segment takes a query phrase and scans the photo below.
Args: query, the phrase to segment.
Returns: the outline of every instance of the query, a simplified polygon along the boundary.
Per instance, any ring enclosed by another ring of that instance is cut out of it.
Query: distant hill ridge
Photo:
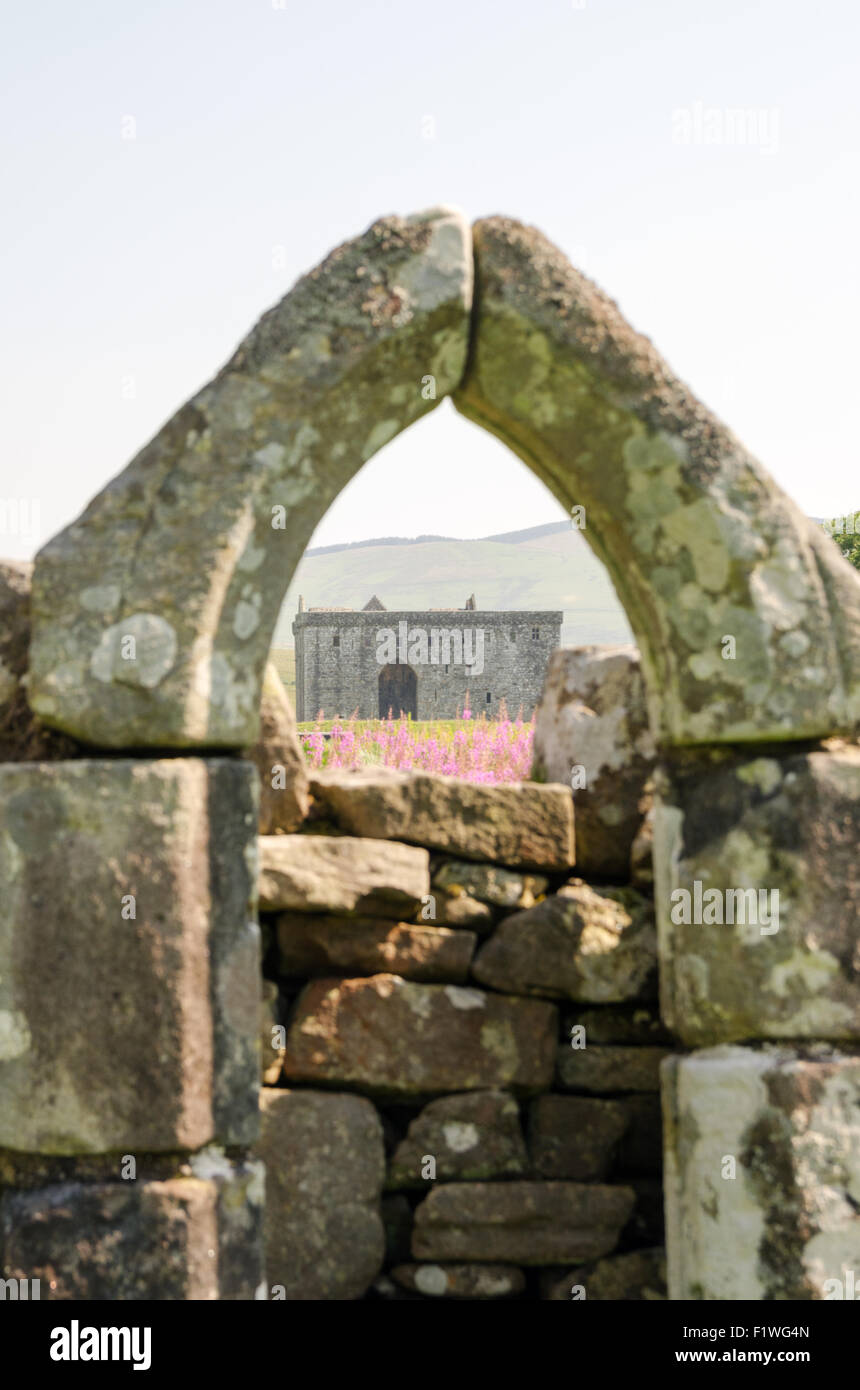
[[[631,640],[629,625],[602,563],[593,555],[581,532],[564,519],[533,527],[470,540],[430,536],[406,538],[386,537],[310,549],[304,554],[286,596],[276,628],[274,646],[284,648],[293,647],[292,623],[302,594],[307,608],[363,608],[371,594],[377,594],[388,610],[462,609],[465,597],[474,592],[479,611],[563,610],[562,645],[627,642]]]
[[[381,537],[308,549],[305,553],[306,558],[369,547],[399,545],[403,546],[452,541],[467,544],[474,542],[440,535],[427,534],[414,537]],[[475,538],[477,540],[517,544],[538,538],[543,535],[556,534],[569,528],[568,521],[560,521],[522,530]]]

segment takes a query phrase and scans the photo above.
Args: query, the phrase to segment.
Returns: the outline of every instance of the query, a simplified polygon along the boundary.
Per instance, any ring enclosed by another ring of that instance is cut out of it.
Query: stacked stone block
[[[664,1018],[687,1045],[700,1050],[664,1062],[664,1088],[668,1267],[671,1298],[764,1300],[853,1299],[860,1258],[860,998],[860,869],[860,748],[834,739],[813,745],[763,746],[750,753],[712,749],[666,758],[660,772],[654,824],[656,893]]]
[[[44,1296],[61,1299],[252,1298],[261,1283],[262,1166],[246,1154],[258,1131],[256,1095],[259,929],[255,918],[257,801],[253,767],[236,759],[88,760],[0,765],[0,1094],[0,1243],[4,1278],[38,1280]]]

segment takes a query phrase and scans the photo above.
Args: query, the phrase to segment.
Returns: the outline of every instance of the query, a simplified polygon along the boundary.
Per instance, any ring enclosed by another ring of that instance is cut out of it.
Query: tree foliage
[[[832,519],[823,524],[823,529],[832,536],[844,556],[856,568],[860,571],[860,511],[846,514]]]

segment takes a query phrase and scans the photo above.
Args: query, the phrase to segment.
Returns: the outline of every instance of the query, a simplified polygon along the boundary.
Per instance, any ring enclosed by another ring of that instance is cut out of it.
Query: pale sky
[[[619,303],[624,313],[811,515],[832,515],[860,505],[856,415],[860,105],[857,76],[858,9],[852,0],[573,0],[436,0],[429,5],[320,0],[83,0],[79,5],[47,1],[7,11],[2,47],[3,289],[0,554],[27,556],[74,516],[224,361],[260,314],[338,243],[383,214],[454,202],[471,217],[500,212],[535,223]],[[444,406],[373,459],[332,508],[313,538],[316,545],[389,534],[485,535],[557,519],[562,513],[548,493],[501,445]],[[728,111],[746,112],[743,144]]]

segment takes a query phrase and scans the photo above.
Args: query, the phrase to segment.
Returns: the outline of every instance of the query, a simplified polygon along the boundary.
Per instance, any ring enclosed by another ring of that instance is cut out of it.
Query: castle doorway
[[[383,719],[388,717],[390,710],[396,719],[402,713],[417,720],[417,675],[414,669],[405,663],[394,663],[383,666],[378,679],[379,705],[378,709],[379,717]]]

